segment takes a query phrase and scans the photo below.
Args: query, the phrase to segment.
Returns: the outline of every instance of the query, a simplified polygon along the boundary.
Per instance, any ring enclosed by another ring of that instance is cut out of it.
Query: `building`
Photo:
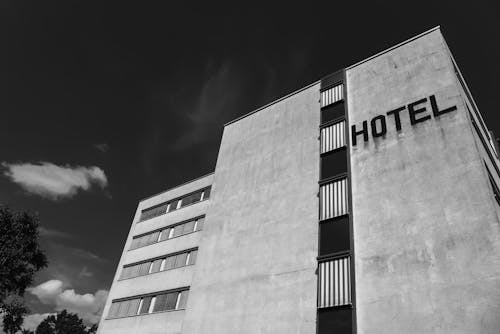
[[[500,177],[498,151],[438,27],[326,77],[225,125],[215,172],[139,202],[99,327],[100,334],[131,333],[233,334],[238,333],[371,333],[500,333]]]

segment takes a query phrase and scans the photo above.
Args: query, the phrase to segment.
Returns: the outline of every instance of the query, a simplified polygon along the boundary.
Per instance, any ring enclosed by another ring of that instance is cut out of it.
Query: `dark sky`
[[[397,1],[343,2],[331,1],[326,4],[292,3],[253,5],[173,5],[171,1],[153,3],[118,1],[114,2],[70,1],[2,1],[0,25],[0,109],[3,117],[0,126],[0,201],[13,207],[38,213],[44,228],[43,243],[50,261],[49,267],[37,276],[36,285],[51,280],[62,280],[65,289],[74,289],[77,294],[94,293],[100,289],[109,289],[137,204],[140,199],[209,172],[213,171],[224,123],[320,78],[435,26],[439,25],[470,87],[488,126],[500,134],[497,106],[500,72],[500,14],[494,2],[424,1],[405,2]],[[9,166],[39,165],[43,162],[69,169],[100,167],[108,181],[66,195],[52,196],[28,189],[9,177]],[[35,313],[52,312],[58,302],[43,302],[28,293],[29,304]]]

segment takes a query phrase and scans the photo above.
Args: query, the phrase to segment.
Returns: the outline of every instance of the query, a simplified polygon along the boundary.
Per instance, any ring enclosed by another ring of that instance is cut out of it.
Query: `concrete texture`
[[[182,330],[183,334],[232,333],[246,334],[271,333],[275,334],[312,333],[316,332],[316,258],[318,250],[318,206],[319,128],[319,83],[225,127],[214,177],[213,196],[207,213],[206,226],[200,243],[198,258]]]
[[[410,126],[407,111],[402,112],[402,131],[396,132],[392,118],[388,119],[387,135],[371,139],[366,143],[351,147],[352,185],[356,286],[357,327],[359,334],[466,333],[500,333],[500,225],[484,168],[483,157],[478,149],[446,45],[438,29],[421,37],[346,70],[349,123],[360,125],[362,121],[430,95],[435,94],[438,104],[444,107],[456,105],[459,110]]]
[[[98,334],[115,334],[140,333],[155,334],[159,333],[166,334],[180,334],[185,311],[181,310],[114,319],[106,319],[109,308],[113,299],[128,297],[182,287],[190,286],[195,266],[189,266],[161,272],[126,280],[119,280],[123,265],[145,260],[198,246],[202,231],[196,232],[158,243],[129,251],[131,241],[134,236],[145,233],[205,214],[210,202],[210,199],[180,209],[139,223],[140,214],[142,210],[211,185],[213,178],[213,173],[203,177],[143,200],[139,203],[113,282],[98,330]]]

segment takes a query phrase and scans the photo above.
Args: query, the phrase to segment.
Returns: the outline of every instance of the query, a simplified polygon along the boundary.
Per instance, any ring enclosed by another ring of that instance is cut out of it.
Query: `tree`
[[[35,334],[33,331],[25,329],[24,328],[21,332],[21,334]]]
[[[3,320],[3,330],[8,334],[14,334],[18,332],[23,324],[24,316],[28,313],[28,309],[24,305],[23,300],[17,296],[10,295],[4,303],[3,310],[4,315]]]
[[[0,206],[0,312],[3,316],[3,329],[9,333],[14,333],[19,330],[23,322],[24,315],[28,312],[27,308],[23,305],[22,297],[27,287],[32,284],[35,273],[41,269],[47,266],[47,260],[44,252],[40,249],[39,242],[39,234],[38,230],[39,224],[38,218],[26,212],[12,212],[8,207]]]
[[[88,329],[80,318],[76,314],[70,313],[64,310],[55,315],[51,315],[46,318],[40,323],[35,332],[35,334],[88,334],[95,333],[97,329],[97,325],[94,325]]]

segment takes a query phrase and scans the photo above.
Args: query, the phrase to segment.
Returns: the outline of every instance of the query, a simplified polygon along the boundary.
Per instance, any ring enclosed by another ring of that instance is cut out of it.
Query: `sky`
[[[25,297],[32,313],[26,320],[26,327],[32,328],[48,314],[63,309],[78,313],[87,323],[97,322],[109,289],[139,200],[214,170],[223,124],[321,78],[433,27],[439,24],[488,126],[500,136],[500,125],[496,101],[500,74],[500,13],[493,2],[424,1],[403,3],[399,1],[300,3],[230,4],[175,4],[171,2],[87,1],[0,1],[0,112],[0,203],[38,214],[41,224],[41,243],[48,256],[49,266],[38,274]]]

